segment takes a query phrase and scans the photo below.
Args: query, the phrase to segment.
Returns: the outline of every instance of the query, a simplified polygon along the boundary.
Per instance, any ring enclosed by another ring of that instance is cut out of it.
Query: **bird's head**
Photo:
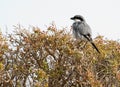
[[[78,21],[85,21],[83,17],[84,16],[78,15],[73,16],[75,17],[70,18],[71,20]]]

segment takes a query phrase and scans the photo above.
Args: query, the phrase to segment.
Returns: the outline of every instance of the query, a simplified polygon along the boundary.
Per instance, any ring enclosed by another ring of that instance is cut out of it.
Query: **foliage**
[[[94,40],[95,43],[99,49],[101,53],[101,54],[97,53],[91,45],[92,44],[88,43],[84,46],[85,42],[83,41],[77,41],[72,37],[71,32],[67,32],[66,29],[57,29],[55,25],[54,24],[50,26],[49,26],[47,30],[46,31],[42,31],[37,27],[31,27],[33,31],[31,32],[23,27],[19,25],[15,27],[15,33],[13,34],[8,35],[7,39],[3,39],[2,35],[0,35],[0,49],[1,47],[0,54],[0,86],[3,87],[119,87],[120,85],[120,59],[119,61],[120,55],[120,43],[117,41],[109,40],[105,39],[104,41],[103,36],[97,36]]]

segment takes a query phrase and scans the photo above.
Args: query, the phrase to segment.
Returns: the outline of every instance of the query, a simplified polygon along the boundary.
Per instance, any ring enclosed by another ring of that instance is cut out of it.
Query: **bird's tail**
[[[89,37],[85,35],[83,35],[92,45],[96,50],[99,54],[100,52],[94,43],[93,44],[92,37],[91,39],[89,35]]]
[[[90,41],[92,45],[96,50],[99,54],[100,52],[96,46],[92,41]]]

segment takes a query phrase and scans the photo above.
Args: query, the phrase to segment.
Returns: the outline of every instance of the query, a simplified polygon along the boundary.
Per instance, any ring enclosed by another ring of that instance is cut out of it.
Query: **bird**
[[[91,43],[94,48],[95,48],[98,53],[100,53],[99,49],[97,47],[94,43],[92,37],[92,32],[90,27],[86,22],[86,21],[82,15],[75,15],[75,16],[70,18],[70,19],[75,21],[74,22],[72,25],[72,29],[74,37],[78,40],[80,39],[81,40],[85,40],[86,42],[86,40]]]

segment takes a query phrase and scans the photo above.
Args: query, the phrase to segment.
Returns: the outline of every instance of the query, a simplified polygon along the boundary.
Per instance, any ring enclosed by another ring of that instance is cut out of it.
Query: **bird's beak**
[[[72,20],[74,20],[74,17],[71,17],[73,18],[69,18]]]

